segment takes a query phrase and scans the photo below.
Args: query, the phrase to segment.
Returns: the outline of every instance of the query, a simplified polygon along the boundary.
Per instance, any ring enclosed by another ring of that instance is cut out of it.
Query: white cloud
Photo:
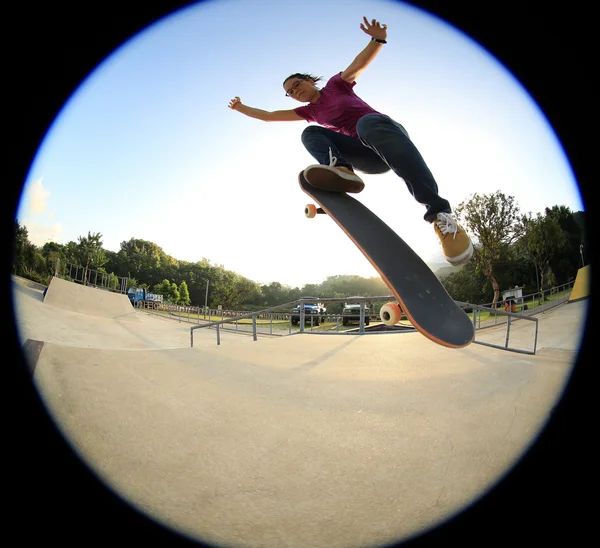
[[[27,213],[35,215],[41,214],[45,212],[47,207],[47,199],[51,194],[51,192],[45,188],[42,183],[42,179],[40,178],[32,183],[27,190],[27,197],[28,201],[27,206]]]
[[[61,224],[56,221],[54,212],[49,210],[47,202],[52,192],[43,186],[42,177],[31,183],[26,190],[23,206],[23,218],[21,224],[27,228],[28,238],[31,243],[39,247],[50,241],[59,242],[66,232]]]
[[[29,242],[39,247],[43,246],[47,242],[53,241],[58,243],[65,232],[64,228],[59,223],[55,223],[50,226],[44,226],[31,221],[26,221],[24,224],[27,229]]]

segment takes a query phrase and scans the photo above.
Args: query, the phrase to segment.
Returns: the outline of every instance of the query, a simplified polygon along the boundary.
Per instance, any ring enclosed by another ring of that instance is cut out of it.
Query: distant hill
[[[428,265],[434,273],[440,279],[448,275],[461,270],[465,265],[453,266],[446,263],[433,263]]]

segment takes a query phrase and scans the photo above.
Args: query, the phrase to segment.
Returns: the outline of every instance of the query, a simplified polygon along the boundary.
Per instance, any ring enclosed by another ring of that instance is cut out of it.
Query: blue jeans
[[[378,114],[370,114],[362,117],[357,124],[358,139],[341,134],[329,129],[314,125],[308,126],[302,133],[302,143],[319,164],[328,165],[330,161],[329,148],[337,160],[336,165],[346,166],[367,174],[379,174],[391,170],[404,180],[410,192],[417,202],[427,207],[424,219],[430,223],[437,218],[437,213],[444,212],[450,213],[451,209],[448,201],[439,196],[437,183],[419,152],[410,139],[404,127],[387,116]]]

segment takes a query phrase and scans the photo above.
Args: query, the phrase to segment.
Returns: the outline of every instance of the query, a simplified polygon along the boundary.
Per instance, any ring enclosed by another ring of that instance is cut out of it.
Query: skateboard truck
[[[307,204],[305,207],[305,213],[306,217],[310,218],[314,218],[317,214],[326,214],[326,213],[322,208],[318,207],[313,204]]]

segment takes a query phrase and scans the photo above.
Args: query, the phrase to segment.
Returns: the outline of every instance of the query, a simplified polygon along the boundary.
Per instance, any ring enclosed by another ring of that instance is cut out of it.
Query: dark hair
[[[312,79],[315,83],[323,79],[321,78],[323,77],[317,77],[310,74],[304,73],[295,73],[289,76],[284,80],[282,85],[284,86],[287,81],[292,78],[298,78],[303,80],[307,80]]]

